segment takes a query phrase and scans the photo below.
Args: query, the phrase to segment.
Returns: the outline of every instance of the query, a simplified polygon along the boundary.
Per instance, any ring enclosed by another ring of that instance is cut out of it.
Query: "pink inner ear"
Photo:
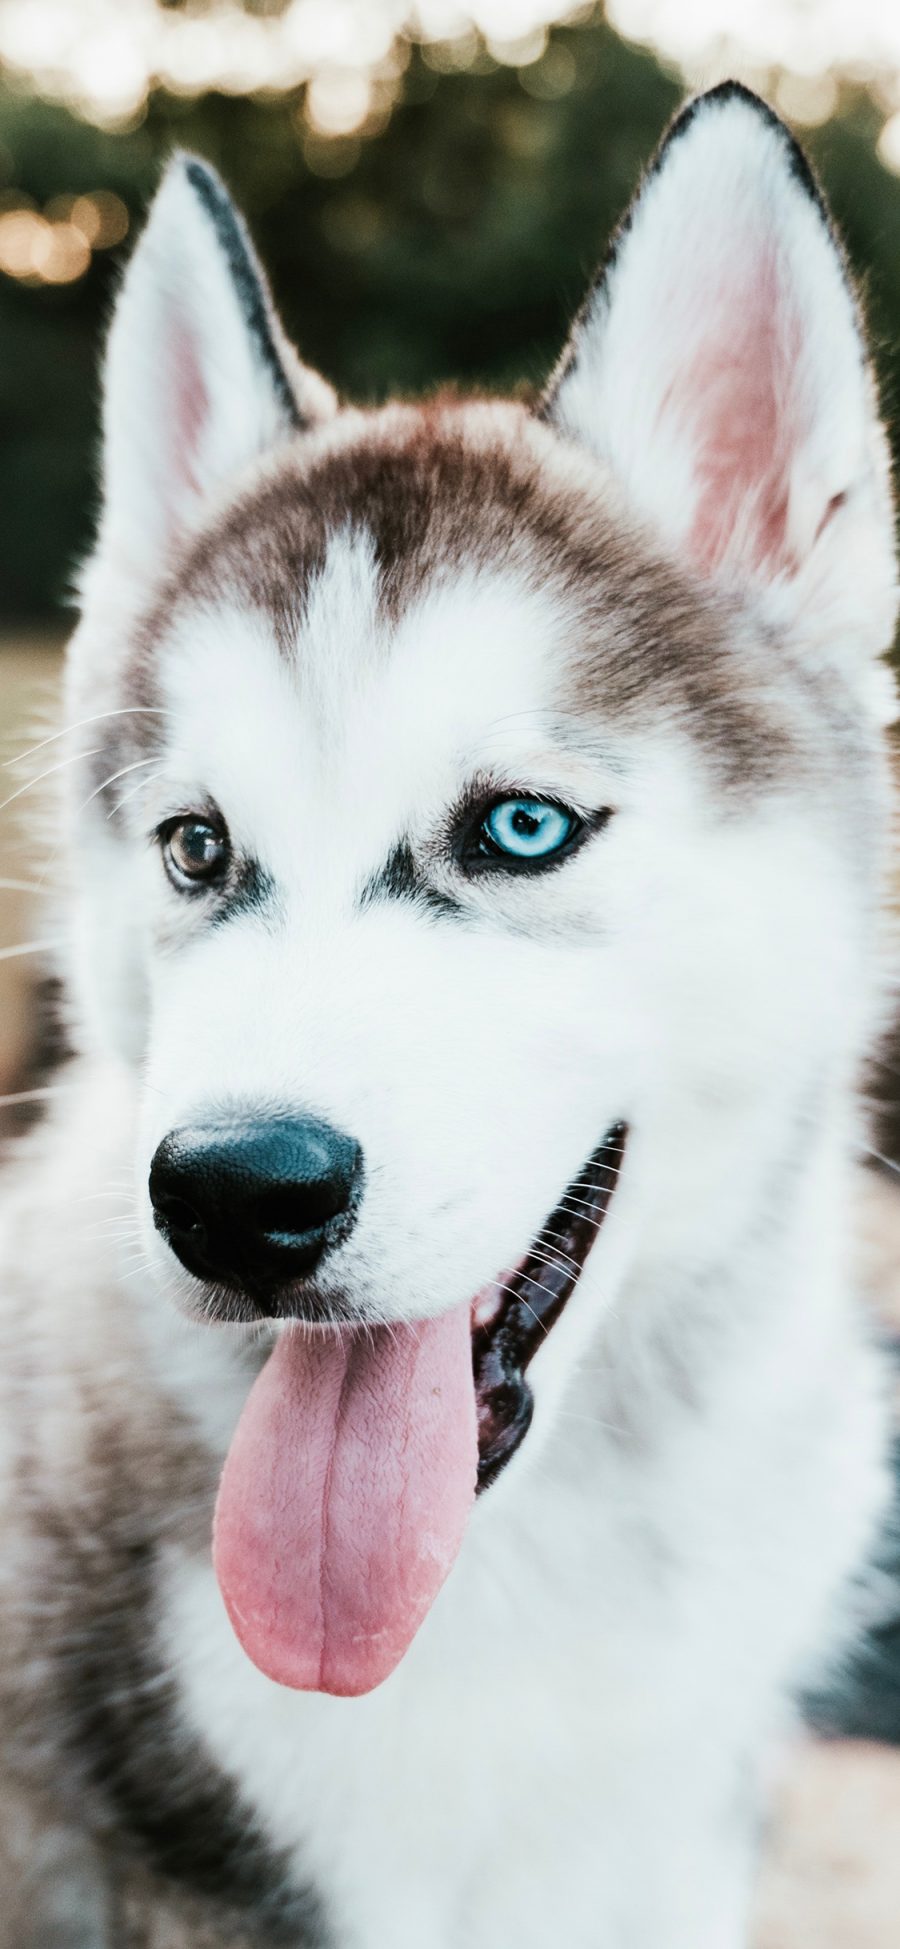
[[[188,498],[199,498],[201,491],[201,482],[197,463],[202,435],[209,413],[209,395],[204,381],[194,338],[180,321],[171,327],[172,439],[171,467],[176,505]],[[177,523],[173,509],[173,527]]]
[[[770,251],[762,250],[744,260],[756,265],[757,275],[737,289],[721,288],[711,299],[713,314],[704,342],[688,373],[679,375],[668,395],[695,435],[700,494],[688,546],[703,571],[715,571],[730,552],[736,552],[744,567],[778,569],[786,565],[791,460],[798,441],[798,366],[800,334]]]

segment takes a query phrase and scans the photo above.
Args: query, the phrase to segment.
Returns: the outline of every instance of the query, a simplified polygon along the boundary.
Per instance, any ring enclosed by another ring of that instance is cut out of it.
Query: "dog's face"
[[[711,1263],[734,1245],[769,1181],[859,1047],[875,883],[875,658],[890,636],[895,585],[885,464],[854,307],[826,220],[785,133],[758,104],[728,90],[708,98],[676,124],[541,409],[482,402],[344,412],[286,348],[245,237],[215,179],[196,163],[174,163],[126,279],[109,351],[106,513],[73,660],[72,710],[91,749],[78,969],[88,1027],[139,1067],[143,1103],[138,1171],[148,1245],[163,1290],[199,1316],[404,1324],[473,1308],[477,1355],[497,1385],[533,1356],[540,1423],[628,1267]],[[489,1335],[513,1306],[522,1340],[497,1363]],[[506,1411],[482,1408],[482,1459]]]

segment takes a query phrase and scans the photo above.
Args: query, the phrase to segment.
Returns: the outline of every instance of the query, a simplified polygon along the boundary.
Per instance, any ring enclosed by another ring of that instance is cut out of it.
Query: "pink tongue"
[[[214,1521],[214,1564],[233,1627],[250,1659],[270,1677],[287,1686],[348,1696],[367,1692],[387,1677],[407,1650],[457,1556],[475,1491],[477,1448],[469,1304],[433,1321],[374,1330],[284,1330],[250,1393],[223,1468]]]

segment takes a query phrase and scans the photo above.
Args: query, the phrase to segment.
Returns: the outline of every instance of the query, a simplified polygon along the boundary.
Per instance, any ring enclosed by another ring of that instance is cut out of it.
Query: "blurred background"
[[[304,353],[346,392],[365,401],[446,381],[516,389],[540,383],[558,353],[570,317],[667,119],[685,93],[734,73],[766,95],[792,123],[818,165],[864,292],[893,442],[900,446],[900,0],[616,0],[574,7],[557,0],[134,0],[0,0],[0,759],[0,1132],[30,1112],[45,1086],[35,1056],[49,1044],[37,972],[47,928],[32,890],[45,882],[49,846],[27,779],[54,765],[54,747],[24,756],[52,727],[72,570],[89,543],[96,510],[98,358],[119,272],[167,154],[178,144],[199,150],[219,167],[248,216],[288,327]],[[760,1922],[763,1949],[895,1949],[900,1937],[900,1759],[845,1754],[836,1771],[818,1754],[796,1770]],[[900,1045],[882,1071],[889,1106],[881,1144],[899,1156]]]

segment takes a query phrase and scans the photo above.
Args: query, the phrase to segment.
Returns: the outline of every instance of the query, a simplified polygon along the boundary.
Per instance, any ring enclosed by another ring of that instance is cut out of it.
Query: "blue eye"
[[[516,797],[498,802],[485,815],[481,828],[484,850],[524,864],[548,860],[561,851],[582,824],[575,814],[558,805],[524,797]]]

